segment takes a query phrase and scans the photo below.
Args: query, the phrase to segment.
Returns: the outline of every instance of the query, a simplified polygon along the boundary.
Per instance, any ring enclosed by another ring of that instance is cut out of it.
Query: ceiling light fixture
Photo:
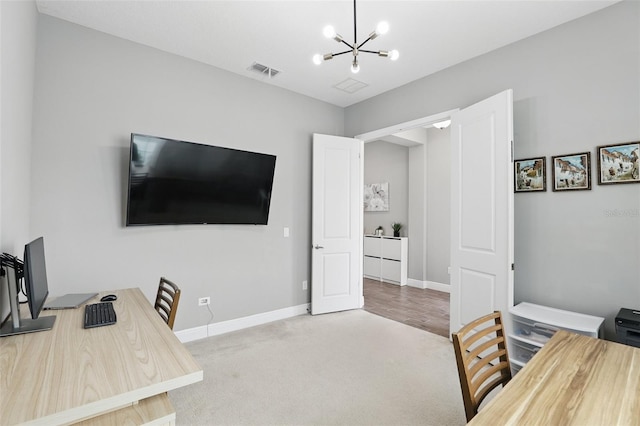
[[[432,126],[441,130],[450,126],[451,122],[450,118],[446,120],[439,122],[433,123]]]
[[[358,61],[358,54],[362,52],[376,54],[382,57],[387,57],[394,61],[398,59],[400,53],[396,50],[387,51],[381,50],[377,51],[365,50],[361,48],[368,42],[388,32],[389,26],[387,22],[381,22],[377,25],[376,30],[369,34],[368,38],[363,43],[357,44],[356,4],[356,0],[353,3],[354,31],[354,40],[353,44],[346,42],[340,34],[339,35],[331,25],[327,26],[322,30],[325,37],[333,39],[339,43],[343,43],[349,47],[349,49],[338,53],[328,53],[324,55],[319,54],[313,55],[313,61],[316,65],[320,65],[324,61],[330,60],[334,57],[348,53],[352,53],[353,57],[351,68],[352,73],[358,73],[360,69]]]

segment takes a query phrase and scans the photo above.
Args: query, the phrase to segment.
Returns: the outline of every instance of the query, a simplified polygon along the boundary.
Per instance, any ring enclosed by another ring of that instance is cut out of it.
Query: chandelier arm
[[[379,53],[379,51],[363,50],[359,49],[359,52],[363,52],[370,53],[378,55]]]
[[[337,56],[352,52],[352,50],[348,50],[344,51],[337,53],[332,54],[334,57]]]
[[[352,49],[355,47],[344,40],[341,40],[342,43],[346,45],[351,49]]]
[[[372,39],[372,38],[370,35],[366,40],[359,45],[357,47],[358,50],[360,50],[360,48],[366,44],[366,43]]]

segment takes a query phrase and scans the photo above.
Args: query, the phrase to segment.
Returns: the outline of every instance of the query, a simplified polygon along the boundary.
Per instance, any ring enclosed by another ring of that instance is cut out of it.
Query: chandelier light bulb
[[[376,28],[376,32],[378,35],[382,35],[386,34],[389,30],[389,25],[386,21],[382,21],[378,23]]]
[[[389,58],[393,61],[397,60],[399,58],[399,54],[398,50],[394,50],[396,49],[389,51]]]
[[[319,65],[321,64],[323,60],[323,56],[320,54],[315,54],[313,57],[313,63],[317,65]]]
[[[354,60],[353,64],[352,62],[351,71],[352,73],[357,74],[360,70],[360,68],[358,62]]]
[[[336,37],[337,34],[333,26],[329,25],[327,25],[323,30],[323,35],[327,38],[331,39]]]

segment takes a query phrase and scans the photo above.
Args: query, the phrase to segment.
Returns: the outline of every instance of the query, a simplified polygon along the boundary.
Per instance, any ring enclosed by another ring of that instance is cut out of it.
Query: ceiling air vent
[[[255,62],[247,69],[249,70],[260,74],[269,78],[273,78],[280,73],[280,71],[262,64]]]
[[[365,83],[351,78],[349,78],[333,86],[335,88],[344,92],[352,94],[368,86],[369,85]]]

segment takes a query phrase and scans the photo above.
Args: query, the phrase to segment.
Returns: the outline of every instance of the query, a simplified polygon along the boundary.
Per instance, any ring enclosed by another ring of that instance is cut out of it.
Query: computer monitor
[[[25,246],[24,255],[24,274],[25,288],[29,307],[32,319],[37,319],[44,306],[46,300],[49,294],[44,249],[44,238],[40,237]]]
[[[48,285],[44,252],[44,239],[41,237],[25,245],[23,266],[26,295],[31,314],[31,319],[20,317],[18,297],[19,289],[18,283],[20,276],[17,264],[12,268],[14,273],[8,273],[11,314],[12,321],[0,327],[0,337],[48,330],[52,328],[55,321],[55,316],[49,316],[39,317],[48,295]]]

